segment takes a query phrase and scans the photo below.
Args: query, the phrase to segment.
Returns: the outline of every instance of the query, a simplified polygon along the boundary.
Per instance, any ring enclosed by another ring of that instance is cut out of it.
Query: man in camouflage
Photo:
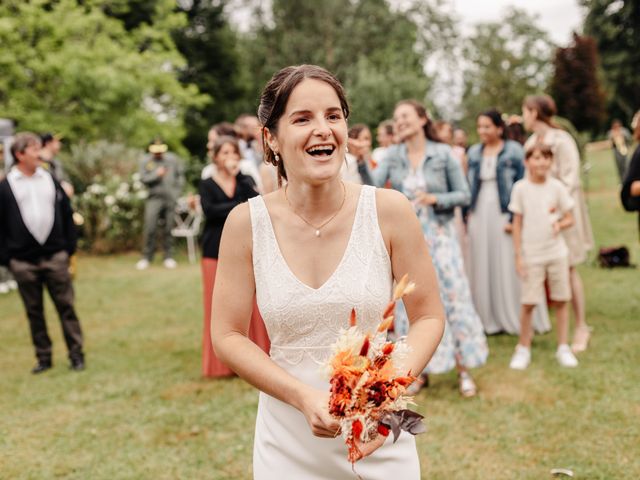
[[[148,187],[148,195],[145,206],[143,258],[136,263],[136,268],[140,270],[146,269],[152,261],[155,251],[158,224],[162,221],[161,233],[164,252],[164,267],[174,269],[177,265],[172,256],[173,239],[171,233],[174,223],[174,213],[177,200],[182,192],[184,184],[184,172],[182,162],[176,155],[168,151],[168,147],[159,138],[149,145],[149,152],[140,163],[140,179]]]

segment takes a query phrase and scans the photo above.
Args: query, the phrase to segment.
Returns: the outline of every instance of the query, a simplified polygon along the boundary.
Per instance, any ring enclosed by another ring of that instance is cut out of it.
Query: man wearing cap
[[[148,187],[148,195],[145,206],[143,258],[137,262],[136,269],[141,270],[147,269],[152,260],[155,252],[156,234],[159,221],[163,219],[162,234],[164,254],[164,267],[169,268],[174,268],[178,265],[172,257],[172,249],[173,239],[171,233],[174,222],[174,214],[176,202],[182,191],[184,184],[184,172],[181,160],[175,155],[169,152],[166,144],[160,139],[156,139],[148,146],[149,153],[142,160],[140,164],[140,173],[141,181]]]
[[[5,179],[0,184],[0,265],[9,266],[17,282],[29,322],[32,340],[38,362],[31,372],[35,374],[44,372],[52,368],[52,343],[47,331],[42,291],[46,287],[59,315],[72,369],[78,371],[85,369],[82,331],[74,306],[74,292],[69,269],[69,258],[76,250],[76,234],[69,198],[51,174],[41,168],[40,149],[40,138],[32,133],[24,132],[16,135],[11,150],[16,163]]]

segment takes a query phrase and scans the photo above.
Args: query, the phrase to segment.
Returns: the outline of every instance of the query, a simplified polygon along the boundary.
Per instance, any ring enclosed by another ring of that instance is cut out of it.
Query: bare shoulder
[[[233,244],[251,244],[252,233],[250,209],[248,202],[246,202],[235,207],[230,213],[225,222],[223,232],[223,242],[233,242]]]
[[[269,208],[275,201],[276,203],[278,199],[281,194],[280,193],[281,188],[277,188],[276,190],[267,194],[262,195],[262,199]]]
[[[395,222],[408,216],[411,218],[415,216],[415,213],[412,205],[404,194],[396,190],[379,188],[376,191],[376,204],[379,220],[381,224],[389,222]]]

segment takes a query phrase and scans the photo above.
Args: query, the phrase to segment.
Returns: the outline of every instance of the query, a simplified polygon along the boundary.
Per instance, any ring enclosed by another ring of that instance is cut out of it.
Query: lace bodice
[[[319,364],[327,359],[332,345],[338,336],[340,329],[348,327],[349,313],[355,306],[359,325],[366,330],[373,330],[380,320],[383,311],[391,296],[392,286],[391,264],[378,223],[374,187],[362,186],[350,238],[341,261],[335,271],[321,287],[314,289],[303,283],[293,274],[282,255],[263,199],[259,196],[249,200],[253,235],[253,263],[256,287],[257,302],[271,340],[271,357],[279,364],[296,364],[307,358]]]

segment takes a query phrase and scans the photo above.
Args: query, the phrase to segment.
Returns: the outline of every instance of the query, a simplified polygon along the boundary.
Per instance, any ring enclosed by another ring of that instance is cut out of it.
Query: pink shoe
[[[591,335],[591,327],[583,327],[575,330],[571,348],[574,353],[579,353],[584,351],[587,349]]]

